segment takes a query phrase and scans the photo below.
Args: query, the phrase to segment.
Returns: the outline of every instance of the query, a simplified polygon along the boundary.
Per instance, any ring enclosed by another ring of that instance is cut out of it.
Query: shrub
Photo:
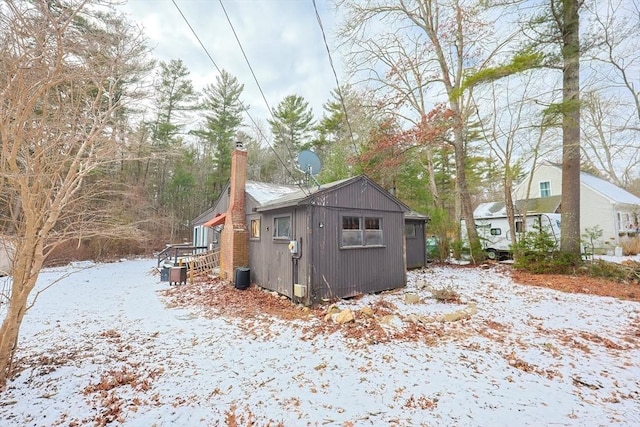
[[[586,273],[593,277],[598,277],[625,283],[640,283],[640,263],[634,262],[629,262],[625,264],[621,264],[609,262],[598,259],[595,260],[586,267]]]
[[[621,242],[622,251],[623,255],[627,256],[631,256],[636,255],[640,253],[640,238],[638,237],[627,239]]]
[[[581,256],[557,251],[557,243],[548,231],[536,227],[536,230],[528,232],[513,246],[514,262],[514,267],[538,274],[566,274],[574,272],[582,263]]]
[[[596,226],[589,228],[585,229],[585,233],[582,234],[582,239],[583,239],[582,243],[585,249],[585,253],[593,255],[595,251],[596,246],[603,234],[603,232],[600,226],[596,224]]]

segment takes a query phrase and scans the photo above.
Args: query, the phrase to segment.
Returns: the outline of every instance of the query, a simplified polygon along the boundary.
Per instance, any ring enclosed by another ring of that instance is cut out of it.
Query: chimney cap
[[[244,147],[244,146],[243,142],[238,140],[238,141],[235,142],[235,148],[238,149],[243,149]]]

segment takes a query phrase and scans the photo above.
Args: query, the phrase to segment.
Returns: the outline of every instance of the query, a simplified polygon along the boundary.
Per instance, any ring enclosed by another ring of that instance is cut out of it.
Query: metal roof
[[[283,198],[288,194],[296,192],[300,190],[299,187],[290,185],[275,184],[255,181],[246,181],[245,192],[253,198],[259,205],[264,205]]]

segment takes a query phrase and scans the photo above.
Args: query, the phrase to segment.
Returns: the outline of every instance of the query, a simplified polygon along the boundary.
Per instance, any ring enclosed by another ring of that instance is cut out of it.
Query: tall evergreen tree
[[[299,151],[310,148],[312,143],[312,134],[314,127],[313,113],[308,103],[303,97],[296,95],[288,95],[278,105],[273,112],[273,119],[268,120],[274,140],[274,147],[280,159],[284,162],[278,181],[285,182],[290,179],[290,174],[291,170],[287,169]]]
[[[154,121],[148,124],[150,128],[151,156],[147,162],[147,170],[143,180],[150,189],[150,194],[157,212],[162,215],[170,215],[167,185],[171,177],[174,163],[182,157],[182,148],[183,136],[187,122],[185,112],[192,111],[197,107],[197,94],[189,77],[190,73],[181,59],[165,62],[160,62],[157,79],[154,85],[155,94],[154,111]]]
[[[204,96],[203,107],[205,111],[205,126],[198,133],[203,143],[203,161],[208,172],[205,180],[207,187],[203,192],[209,205],[215,201],[230,175],[231,161],[231,153],[235,143],[234,139],[242,125],[242,115],[247,108],[240,99],[245,86],[238,82],[237,78],[224,70],[216,78],[216,83],[207,85],[203,90]]]

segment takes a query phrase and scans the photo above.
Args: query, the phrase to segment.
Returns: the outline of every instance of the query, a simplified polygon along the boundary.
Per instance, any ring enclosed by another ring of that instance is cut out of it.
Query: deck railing
[[[207,252],[208,248],[207,246],[195,246],[187,244],[171,244],[157,254],[158,267],[168,262],[170,265],[177,265],[181,262],[184,264],[191,258],[199,254]]]

